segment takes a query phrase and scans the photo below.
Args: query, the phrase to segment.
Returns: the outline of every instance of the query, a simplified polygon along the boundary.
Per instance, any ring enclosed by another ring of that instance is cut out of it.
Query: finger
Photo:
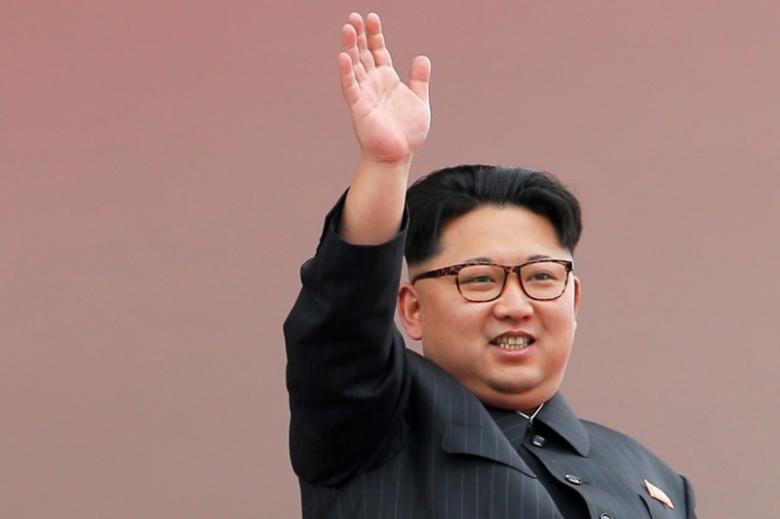
[[[365,78],[366,74],[365,70],[359,58],[357,43],[357,37],[354,26],[350,24],[345,24],[342,28],[342,36],[343,50],[349,57],[351,61],[351,65],[354,71],[357,81],[361,81]]]
[[[359,87],[355,76],[350,57],[347,53],[343,52],[338,56],[340,76],[340,82],[342,93],[345,99],[350,106],[356,103],[359,96]]]
[[[384,37],[382,33],[381,22],[379,16],[375,13],[369,13],[366,18],[367,40],[368,49],[371,51],[376,66],[392,66],[392,61],[391,56],[388,50],[385,46]]]
[[[349,20],[356,32],[357,38],[357,45],[360,61],[367,73],[368,72],[375,68],[374,59],[367,46],[367,36],[365,30],[365,25],[361,16],[357,13],[350,13]]]
[[[431,63],[428,57],[424,56],[416,56],[413,61],[411,67],[409,83],[409,87],[421,100],[428,102],[429,96],[429,84],[431,72]]]

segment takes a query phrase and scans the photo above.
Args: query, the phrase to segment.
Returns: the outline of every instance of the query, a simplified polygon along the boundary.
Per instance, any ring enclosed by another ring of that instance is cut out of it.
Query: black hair
[[[431,258],[439,252],[439,239],[444,226],[454,219],[484,205],[512,205],[525,208],[547,219],[554,226],[559,244],[573,253],[579,240],[582,229],[580,204],[572,193],[559,181],[549,173],[533,171],[521,168],[484,165],[461,165],[435,171],[417,180],[407,191],[406,202],[410,218],[405,248],[405,256],[408,264],[412,265]]]

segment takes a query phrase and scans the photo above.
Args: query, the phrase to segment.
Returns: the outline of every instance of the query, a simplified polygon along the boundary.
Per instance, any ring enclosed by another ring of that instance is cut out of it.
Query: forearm
[[[386,242],[398,233],[403,215],[406,189],[411,161],[411,155],[405,159],[395,163],[377,162],[364,158],[360,160],[355,177],[347,195],[341,219],[338,225],[338,233],[346,242],[357,245],[376,245]]]

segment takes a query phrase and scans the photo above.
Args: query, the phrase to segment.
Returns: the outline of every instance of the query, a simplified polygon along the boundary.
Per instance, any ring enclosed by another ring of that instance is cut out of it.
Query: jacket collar
[[[556,393],[551,399],[547,401],[537,416],[536,419],[551,429],[564,440],[580,455],[584,457],[588,455],[590,448],[590,442],[589,437],[584,427],[581,422],[572,411],[568,404],[560,393]]]
[[[541,423],[546,429],[550,429],[575,451],[579,455],[584,457],[588,455],[590,448],[590,442],[586,431],[561,394],[557,393],[545,403],[534,419],[534,423]],[[513,445],[518,448],[526,434],[529,424],[527,417],[521,417],[519,413],[511,410],[493,408],[486,405],[486,408],[495,422]]]

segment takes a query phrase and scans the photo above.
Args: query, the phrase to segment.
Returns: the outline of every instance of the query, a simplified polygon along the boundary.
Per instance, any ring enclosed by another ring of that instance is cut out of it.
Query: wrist
[[[401,170],[409,170],[410,168],[413,156],[412,153],[399,159],[389,160],[379,158],[363,153],[360,157],[360,166],[366,168],[386,171]]]
[[[353,244],[368,245],[383,243],[398,234],[403,214],[406,190],[411,162],[411,155],[404,161],[378,161],[362,156],[355,176],[347,194],[339,228],[339,235],[346,241]]]

